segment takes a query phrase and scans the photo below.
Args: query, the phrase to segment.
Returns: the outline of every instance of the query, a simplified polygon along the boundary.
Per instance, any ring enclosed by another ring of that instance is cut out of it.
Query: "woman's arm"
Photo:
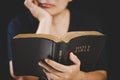
[[[41,66],[45,69],[44,71],[49,79],[56,80],[106,80],[107,78],[107,72],[104,70],[98,70],[89,72],[85,72],[80,70],[80,64],[81,64],[78,58],[77,59],[77,55],[76,57],[73,53],[70,53],[70,59],[74,64],[75,65],[66,66],[58,63],[54,61],[49,59],[45,59],[46,63],[50,65],[51,66],[46,65],[45,63],[41,62],[38,64]]]

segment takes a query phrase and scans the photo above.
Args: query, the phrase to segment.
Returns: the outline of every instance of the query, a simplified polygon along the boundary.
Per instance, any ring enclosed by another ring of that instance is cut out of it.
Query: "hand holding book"
[[[40,61],[39,65],[44,68],[44,72],[46,73],[47,77],[53,79],[58,80],[56,79],[63,80],[70,80],[70,79],[74,80],[78,80],[79,79],[77,78],[82,79],[83,75],[83,71],[80,70],[80,66],[81,62],[80,61],[77,57],[76,55],[75,55],[71,52],[69,56],[70,61],[74,62],[72,63],[74,64],[69,66],[63,65],[54,61],[50,59],[45,59],[45,63]],[[44,64],[46,63],[49,65]],[[68,76],[70,77],[65,77]],[[64,75],[66,76],[63,76]]]

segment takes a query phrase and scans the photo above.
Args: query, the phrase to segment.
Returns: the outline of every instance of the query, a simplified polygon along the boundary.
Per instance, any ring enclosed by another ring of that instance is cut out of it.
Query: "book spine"
[[[55,60],[55,61],[60,63],[66,65],[68,64],[69,57],[69,53],[67,49],[67,43],[61,42],[57,43],[55,43],[53,44],[53,48],[52,52],[53,50],[52,59]]]
[[[59,51],[58,55],[59,55],[58,59],[59,63],[66,65],[68,65],[69,56],[68,45],[67,43],[61,42],[60,45]]]
[[[52,46],[52,59],[57,62],[59,62],[58,57],[59,59],[59,54],[58,56],[59,53],[60,43],[56,43],[54,42]]]

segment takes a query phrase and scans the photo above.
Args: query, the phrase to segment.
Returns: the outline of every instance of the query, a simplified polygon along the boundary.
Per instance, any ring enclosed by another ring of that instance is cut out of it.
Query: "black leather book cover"
[[[88,68],[93,68],[96,63],[102,50],[103,49],[105,44],[106,36],[102,35],[96,36],[98,35],[87,35],[85,36],[79,36],[74,38],[67,42],[62,41],[58,42],[53,42],[55,41],[46,38],[34,37],[30,37],[24,38],[26,37],[20,38],[14,38],[11,43],[12,51],[12,58],[14,71],[15,75],[21,76],[25,76],[30,75],[41,77],[45,80],[47,80],[46,76],[45,75],[40,66],[38,66],[38,62],[45,59],[46,58],[50,58],[62,64],[69,65],[73,64],[72,63],[69,59],[69,53],[72,52],[76,55],[78,56],[78,57],[81,61],[81,70],[86,70]]]
[[[28,76],[26,75],[31,75],[40,77],[44,77],[45,76],[43,72],[41,67],[39,65],[38,67],[38,62],[48,57],[52,57],[53,53],[52,52],[53,41],[50,41],[46,39],[38,38],[22,38],[24,39],[20,38],[22,39],[16,39],[12,40],[12,54],[13,52],[12,56],[13,66],[15,75],[22,76],[20,75]],[[43,79],[46,80],[48,79]]]

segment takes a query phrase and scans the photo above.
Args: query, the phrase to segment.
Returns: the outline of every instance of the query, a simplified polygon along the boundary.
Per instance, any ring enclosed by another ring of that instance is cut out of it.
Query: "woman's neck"
[[[55,26],[66,23],[66,19],[68,21],[70,18],[70,13],[68,9],[63,10],[61,13],[59,13],[53,16],[52,24]]]
[[[67,10],[65,10],[61,13],[57,14],[59,15],[54,16],[52,21],[53,21],[50,29],[50,33],[56,36],[59,36],[60,37],[68,32],[70,21],[70,14],[69,10],[65,9]]]

